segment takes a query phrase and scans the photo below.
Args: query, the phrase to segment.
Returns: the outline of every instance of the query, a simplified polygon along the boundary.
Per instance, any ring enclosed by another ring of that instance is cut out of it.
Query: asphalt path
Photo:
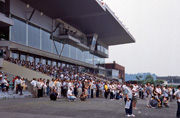
[[[116,100],[110,101],[110,99],[99,98],[91,99],[86,100],[88,101],[83,102],[78,99],[74,102],[70,102],[66,99],[59,99],[56,101],[50,101],[49,98],[26,98],[24,99],[8,99],[0,100],[0,118],[125,118],[124,101],[122,100]],[[133,111],[133,112],[136,116],[136,118],[176,118],[176,112],[177,106],[176,101],[172,102],[169,103],[170,108],[157,108],[159,109],[151,108],[147,108],[146,105],[146,100],[138,100],[137,107],[140,109],[134,110]]]

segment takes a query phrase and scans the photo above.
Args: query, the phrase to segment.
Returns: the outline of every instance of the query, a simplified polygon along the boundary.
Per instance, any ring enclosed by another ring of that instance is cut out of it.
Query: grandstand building
[[[135,41],[131,34],[127,30],[111,10],[106,4],[102,4],[99,0],[0,0],[0,48],[4,50],[7,56],[15,59],[26,60],[32,62],[52,65],[65,66],[80,66],[88,71],[93,72],[99,68],[101,68],[97,66],[105,63],[105,58],[109,58],[108,47],[110,46],[129,43],[134,43]],[[102,70],[105,67],[101,67]]]

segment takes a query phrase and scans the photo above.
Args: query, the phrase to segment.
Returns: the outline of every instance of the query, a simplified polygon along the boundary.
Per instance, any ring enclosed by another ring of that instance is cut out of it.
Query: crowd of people
[[[138,109],[136,106],[138,99],[147,99],[147,107],[150,108],[154,106],[151,103],[152,98],[158,102],[158,107],[164,106],[168,108],[169,107],[168,102],[173,100],[176,95],[178,101],[180,97],[177,97],[179,95],[175,89],[171,86],[155,85],[148,83],[144,85],[139,85],[135,82],[132,83],[128,82],[122,83],[114,81],[108,81],[107,79],[101,80],[97,79],[95,75],[91,73],[83,73],[79,72],[77,68],[73,67],[64,67],[55,65],[55,66],[38,63],[27,61],[17,59],[9,58],[5,56],[5,60],[33,70],[47,75],[52,77],[52,80],[47,80],[43,78],[34,78],[30,83],[32,86],[32,93],[34,98],[44,97],[49,96],[51,100],[55,100],[63,98],[67,98],[70,101],[75,101],[78,97],[81,101],[85,101],[89,99],[97,98],[101,98],[110,99],[111,101],[120,99],[125,101],[125,109],[127,117],[136,117],[133,113],[133,109]],[[22,91],[28,89],[24,78],[17,76],[13,77],[13,83],[14,89],[17,95],[19,92],[22,96]],[[7,75],[2,76],[2,72],[0,72],[0,84],[3,92],[8,92],[9,87],[9,83]],[[180,107],[179,110],[180,112]]]
[[[172,87],[168,87],[160,86],[161,85],[154,86],[153,84],[147,83],[145,86],[139,85],[135,82],[132,84],[129,82],[124,83],[116,82],[109,82],[107,81],[105,82],[97,80],[89,76],[83,75],[82,74],[83,78],[76,77],[74,78],[65,79],[63,74],[63,76],[62,77],[50,80],[45,81],[40,78],[38,79],[34,78],[31,83],[33,86],[33,93],[34,97],[40,97],[47,96],[49,95],[52,100],[56,100],[58,98],[66,98],[70,100],[68,101],[73,101],[77,98],[78,98],[83,101],[87,100],[88,99],[99,98],[103,98],[108,99],[109,97],[111,101],[116,100],[123,100],[124,98],[125,103],[131,101],[129,108],[126,108],[126,115],[129,117],[133,117],[136,115],[132,114],[132,109],[138,109],[136,106],[138,99],[147,99],[147,107],[151,108],[152,106],[150,103],[151,100],[154,99],[158,101],[158,107],[160,107],[164,106],[168,108],[168,104],[169,98],[171,102],[172,101],[174,92],[175,91]]]
[[[2,91],[2,92],[7,93],[9,92],[10,84],[12,84],[11,87],[12,90],[16,91],[16,93],[17,95],[19,91],[21,96],[22,94],[23,96],[22,92],[23,90],[27,90],[27,86],[24,78],[19,76],[15,76],[12,81],[14,83],[10,83],[9,79],[8,81],[8,76],[6,73],[3,77],[3,73],[4,72],[0,71],[0,84]]]

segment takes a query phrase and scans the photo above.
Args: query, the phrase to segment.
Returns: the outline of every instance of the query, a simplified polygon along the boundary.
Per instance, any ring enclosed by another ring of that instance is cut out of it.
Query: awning
[[[86,34],[91,34],[96,33],[98,36],[98,40],[100,40],[104,43],[109,46],[111,45],[115,45],[135,42],[134,38],[132,36],[122,24],[114,14],[107,6],[108,5],[102,5],[100,1],[98,0],[52,0],[54,1],[48,0],[21,0],[26,3],[45,14],[54,19],[60,19],[66,22],[81,31]]]

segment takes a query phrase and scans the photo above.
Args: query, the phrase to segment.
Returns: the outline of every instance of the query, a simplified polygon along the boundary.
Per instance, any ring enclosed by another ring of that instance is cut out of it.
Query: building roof
[[[106,4],[102,4],[99,0],[53,0],[20,0],[22,1],[47,15],[52,18],[55,19],[60,19],[66,22],[81,31],[86,34],[91,34],[95,33],[98,34],[98,40],[100,40],[108,46],[113,45],[129,43],[131,43],[135,42],[135,40],[132,36],[118,19],[115,15],[109,8]]]
[[[166,76],[162,77],[156,77],[156,79],[166,80],[179,79],[180,79],[180,77],[178,76]]]

